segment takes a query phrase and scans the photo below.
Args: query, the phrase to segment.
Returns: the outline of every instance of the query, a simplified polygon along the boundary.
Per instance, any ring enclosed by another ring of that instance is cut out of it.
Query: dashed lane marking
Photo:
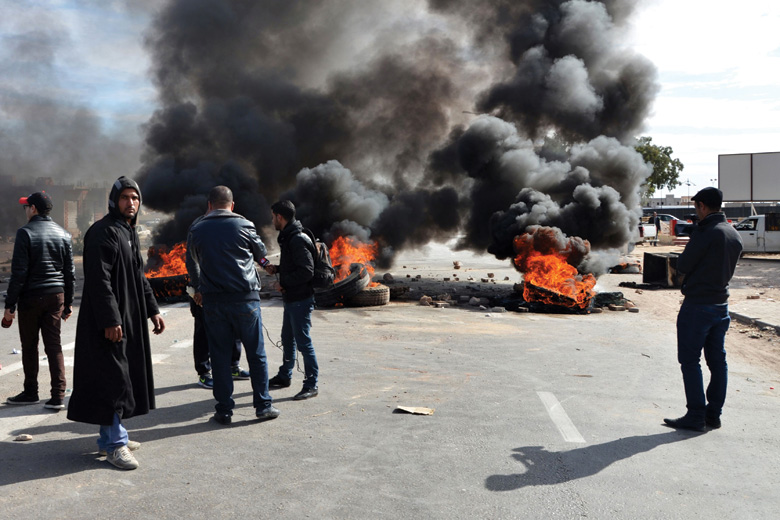
[[[560,432],[566,442],[579,443],[587,443],[568,416],[560,403],[551,392],[536,392],[540,398],[553,422]]]

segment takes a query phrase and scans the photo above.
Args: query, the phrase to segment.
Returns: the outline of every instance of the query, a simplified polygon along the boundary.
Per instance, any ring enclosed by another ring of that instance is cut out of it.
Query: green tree
[[[678,179],[684,167],[680,160],[672,157],[673,151],[671,147],[664,147],[653,144],[651,137],[643,136],[638,139],[634,149],[642,155],[645,161],[652,166],[653,170],[646,182],[642,187],[644,197],[652,197],[656,190],[664,188],[671,190],[682,184]]]

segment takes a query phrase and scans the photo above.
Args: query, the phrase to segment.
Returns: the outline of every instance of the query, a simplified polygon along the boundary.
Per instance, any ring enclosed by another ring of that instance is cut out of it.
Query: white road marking
[[[182,349],[191,347],[193,345],[193,341],[191,340],[184,340],[172,344],[171,343],[170,348],[178,349]]]
[[[552,393],[539,391],[537,393],[545,407],[550,417],[562,435],[566,442],[579,443],[587,443],[581,435],[568,416],[560,403]]]

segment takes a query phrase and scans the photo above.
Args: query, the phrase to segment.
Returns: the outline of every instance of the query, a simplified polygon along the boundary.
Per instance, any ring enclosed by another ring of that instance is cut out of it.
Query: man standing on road
[[[273,388],[285,388],[291,385],[292,374],[296,360],[296,349],[302,353],[305,373],[302,390],[292,398],[296,400],[305,400],[318,395],[318,364],[310,335],[311,315],[314,305],[314,291],[313,286],[315,246],[309,236],[304,233],[302,225],[295,217],[295,207],[290,200],[281,200],[272,205],[272,219],[275,229],[280,231],[278,238],[281,252],[279,265],[268,265],[265,270],[270,274],[279,273],[279,285],[283,295],[284,309],[281,336],[283,347],[283,363],[279,368],[279,373],[270,380],[269,385]]]
[[[653,212],[653,215],[652,220],[654,225],[656,229],[656,235],[654,240],[653,243],[654,246],[657,246],[660,237],[661,231],[661,220],[658,216],[657,212]]]
[[[7,399],[7,404],[22,405],[38,403],[39,332],[43,341],[51,379],[51,398],[43,407],[56,410],[63,409],[66,384],[64,361],[61,342],[61,323],[71,316],[75,287],[75,272],[70,234],[51,220],[49,214],[53,206],[51,199],[45,192],[37,192],[18,200],[24,207],[28,223],[17,231],[12,260],[12,270],[5,302],[4,325],[9,327],[14,319],[17,303],[19,308],[19,332],[22,349],[22,361],[24,376],[24,384],[22,393]]]
[[[231,371],[231,354],[237,339],[244,345],[253,392],[253,402],[257,418],[264,420],[277,418],[281,412],[273,406],[268,390],[268,376],[266,356],[262,334],[262,323],[259,292],[261,287],[255,263],[264,261],[266,248],[250,221],[232,211],[234,207],[232,191],[225,186],[215,186],[210,192],[208,198],[208,213],[190,229],[187,248],[191,255],[199,280],[194,297],[195,303],[202,306],[211,359],[213,379],[213,394],[217,402],[214,420],[223,425],[231,424],[234,405]]]
[[[68,407],[68,420],[100,425],[98,445],[101,454],[105,453],[109,462],[120,469],[136,469],[138,463],[131,451],[138,450],[140,443],[128,440],[128,434],[122,423],[124,419],[146,414],[155,407],[155,402],[150,340],[147,319],[152,321],[155,334],[163,333],[165,326],[148,280],[145,276],[139,240],[135,226],[141,202],[141,191],[132,179],[120,177],[114,184],[110,193],[108,214],[89,228],[84,238],[84,286],[76,333],[73,392]]]
[[[198,385],[209,390],[213,390],[213,382],[207,333],[206,333],[202,307],[196,301],[202,301],[202,296],[197,292],[189,298],[191,314],[194,320],[193,349],[194,366],[198,375]],[[241,340],[236,340],[231,357],[231,373],[233,380],[250,380],[250,372],[242,369],[239,364],[241,353]],[[190,286],[197,291],[200,284],[200,272],[188,248],[185,254],[185,262],[190,281]],[[195,218],[190,229],[202,220],[205,215]]]
[[[733,275],[743,247],[739,234],[726,220],[724,213],[720,211],[723,196],[719,188],[710,187],[700,190],[693,198],[698,221],[691,234],[691,238],[677,262],[677,270],[685,275],[681,290],[685,297],[677,318],[677,336],[678,360],[681,366],[688,412],[678,419],[664,419],[666,424],[674,428],[704,431],[705,426],[718,429],[721,425],[720,417],[726,396],[727,382],[727,369],[725,344],[725,335],[730,323],[728,307],[729,282]],[[712,377],[705,394],[700,360],[702,349]]]

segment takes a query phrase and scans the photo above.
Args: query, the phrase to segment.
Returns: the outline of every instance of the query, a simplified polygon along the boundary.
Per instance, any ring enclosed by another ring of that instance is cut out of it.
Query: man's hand
[[[67,322],[68,318],[72,315],[72,306],[67,306],[64,310],[62,314],[62,320]]]
[[[202,306],[202,294],[199,292],[195,292],[192,296],[193,300],[198,306]]]
[[[10,328],[13,322],[15,315],[15,313],[11,312],[7,307],[4,312],[4,316],[2,320],[2,326],[5,328]]]
[[[119,342],[122,338],[123,334],[121,326],[117,324],[117,326],[105,328],[105,338],[114,343]]]
[[[269,275],[273,275],[277,273],[278,271],[278,266],[272,264],[268,264],[265,268],[265,270]]]
[[[151,317],[151,321],[152,321],[154,325],[153,334],[161,334],[165,330],[165,326],[164,321],[161,315],[158,314]]]

